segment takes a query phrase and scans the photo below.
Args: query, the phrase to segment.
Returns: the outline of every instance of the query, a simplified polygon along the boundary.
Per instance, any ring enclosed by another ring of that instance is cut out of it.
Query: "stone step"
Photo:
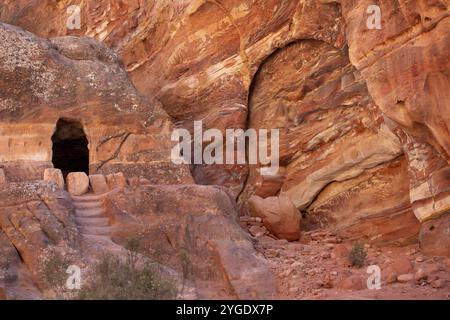
[[[97,208],[92,208],[90,209],[76,209],[75,212],[75,216],[76,218],[81,217],[81,218],[90,217],[94,218],[95,217],[104,218],[105,216],[105,212],[103,209]]]
[[[108,218],[100,217],[76,217],[76,221],[79,226],[83,226],[83,227],[87,226],[98,227],[105,227],[109,226],[109,220]]]
[[[85,226],[80,226],[80,230],[83,235],[101,235],[105,236],[110,235],[113,230],[113,228],[108,226],[109,227],[105,227]]]
[[[102,208],[103,206],[103,202],[73,202],[74,207],[77,209],[83,209],[98,208]]]
[[[98,243],[103,245],[114,246],[118,246],[112,240],[110,236],[106,235],[94,235],[84,234],[83,237],[88,243]]]
[[[72,195],[71,197],[74,202],[88,202],[103,201],[105,197],[106,194],[96,195],[91,194],[89,195],[78,196],[74,196]]]

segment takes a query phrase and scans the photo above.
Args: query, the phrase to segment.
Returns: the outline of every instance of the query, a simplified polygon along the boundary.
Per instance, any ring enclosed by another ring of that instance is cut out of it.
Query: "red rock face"
[[[88,38],[81,39],[69,37],[44,40],[13,26],[0,24],[0,38],[3,45],[0,55],[0,86],[2,94],[0,98],[0,163],[4,166],[6,175],[12,181],[42,179],[44,168],[52,165],[52,138],[58,119],[69,119],[79,123],[86,136],[89,150],[89,172],[96,173],[124,172],[129,176],[143,176],[157,183],[175,183],[192,181],[190,173],[184,166],[175,166],[170,159],[170,151],[173,145],[170,139],[173,126],[167,115],[161,108],[159,103],[139,95],[122,69],[116,54]],[[17,57],[17,52],[23,53]]]
[[[243,203],[251,194],[270,196],[286,191],[300,209],[306,210],[328,184],[352,179],[379,165],[386,165],[404,152],[409,164],[411,202],[416,216],[423,221],[448,209],[445,168],[448,164],[446,106],[446,77],[448,42],[446,30],[448,7],[445,1],[436,1],[431,4],[399,2],[397,7],[383,0],[380,5],[382,16],[382,30],[368,30],[366,25],[369,2],[344,1],[340,4],[335,3],[266,1],[262,4],[251,1],[189,1],[172,4],[156,1],[118,3],[107,1],[86,2],[81,5],[81,30],[68,30],[65,25],[67,3],[61,2],[56,6],[22,2],[4,3],[1,19],[24,27],[42,36],[71,34],[92,36],[119,50],[127,71],[140,92],[152,98],[157,97],[178,126],[191,128],[193,120],[203,120],[206,128],[283,127],[281,158],[283,168],[277,177],[263,177],[244,166],[195,166],[194,175],[199,183],[226,185]],[[33,18],[45,15],[45,24]],[[347,42],[349,49],[349,59],[343,48]],[[397,198],[401,204],[406,194]],[[437,175],[433,181],[429,180],[430,175]]]
[[[309,38],[321,40],[340,47],[344,45],[339,7],[336,3],[322,4],[312,0],[302,4],[292,1],[281,2],[274,0],[266,1],[262,4],[257,1],[229,1],[225,4],[220,1],[179,1],[175,2],[155,1],[129,1],[118,4],[114,1],[86,1],[81,6],[81,30],[67,30],[65,24],[68,1],[61,1],[57,8],[49,2],[42,4],[23,2],[7,2],[0,20],[13,23],[44,37],[59,35],[86,35],[94,37],[120,52],[129,75],[140,92],[152,98],[158,98],[177,126],[191,128],[194,120],[203,120],[205,128],[242,128],[246,127],[249,91],[253,76],[264,59],[277,49],[297,39]],[[223,166],[200,167],[195,172],[199,183],[228,185],[237,196],[243,187],[247,171],[245,167]],[[81,4],[79,0],[69,4]],[[53,7],[47,12],[44,7]]]
[[[368,28],[370,0],[319,1],[241,0],[120,1],[106,0],[20,1],[0,0],[0,21],[11,25],[0,24],[0,140],[0,189],[25,180],[41,180],[45,169],[52,166],[52,135],[59,118],[78,120],[89,142],[89,169],[91,173],[114,174],[122,171],[130,180],[130,188],[122,178],[125,189],[110,198],[110,214],[120,208],[113,217],[123,230],[114,235],[120,242],[141,227],[140,219],[145,222],[149,252],[160,246],[168,257],[167,264],[177,270],[183,267],[176,259],[186,248],[198,267],[195,282],[202,297],[212,297],[211,284],[216,281],[217,297],[265,297],[274,294],[261,280],[268,275],[265,264],[257,259],[252,245],[236,225],[235,211],[226,195],[214,187],[178,186],[193,183],[224,186],[240,206],[241,214],[247,214],[249,198],[257,196],[274,203],[277,218],[284,212],[276,200],[288,197],[297,209],[289,207],[289,221],[301,221],[302,231],[279,232],[278,237],[307,241],[301,233],[313,234],[322,228],[336,241],[362,241],[378,245],[409,245],[420,240],[420,250],[427,256],[448,256],[450,191],[450,0],[380,0],[381,25],[379,29]],[[261,176],[258,165],[195,165],[190,168],[174,165],[170,160],[170,135],[175,127],[193,129],[194,120],[202,120],[205,128],[280,129],[280,170],[276,176]],[[262,218],[251,233],[262,243],[283,244],[282,240],[269,239],[261,229],[279,223]],[[66,26],[68,5],[80,5],[80,29],[70,30]],[[11,246],[21,246],[12,240],[7,218],[0,227],[0,245],[11,252]],[[18,209],[26,217],[28,211],[17,204],[1,204],[10,219]],[[361,275],[342,280],[342,287],[361,289]],[[201,279],[212,264],[216,272],[211,279]],[[240,264],[254,268],[250,276],[241,273]],[[399,271],[393,270],[390,282],[396,282]],[[33,239],[38,247],[46,247],[38,237]],[[332,286],[333,281],[325,279],[320,286]],[[35,264],[32,254],[26,264]],[[37,35],[26,32],[10,25],[18,26]],[[171,184],[165,187],[150,185]],[[403,273],[412,278],[409,270]]]
[[[399,139],[388,129],[368,92],[364,81],[350,63],[345,52],[320,41],[305,40],[296,42],[278,51],[265,61],[255,78],[249,104],[250,114],[249,126],[253,128],[280,128],[280,164],[283,169],[277,177],[261,176],[256,168],[251,168],[249,178],[240,200],[245,202],[247,197],[254,193],[267,197],[282,193],[289,196],[296,206],[307,213],[310,228],[329,226],[346,237],[355,238],[365,237],[385,241],[415,238],[419,224],[412,212],[409,201],[408,174]],[[406,222],[400,229],[396,223],[382,223],[391,220],[393,216]]]
[[[380,6],[382,14],[382,28],[378,30],[368,30],[365,26],[367,15],[362,14],[371,2],[367,1],[342,1],[343,16],[346,22],[346,32],[351,61],[366,79],[370,94],[391,125],[402,138],[404,149],[409,161],[411,197],[415,213],[419,220],[423,221],[449,210],[448,189],[442,185],[449,185],[448,175],[441,173],[447,170],[449,158],[449,120],[450,98],[448,94],[450,87],[449,75],[450,65],[450,34],[449,29],[450,17],[449,1],[395,1],[381,1]],[[433,182],[430,176],[435,176],[440,183]]]

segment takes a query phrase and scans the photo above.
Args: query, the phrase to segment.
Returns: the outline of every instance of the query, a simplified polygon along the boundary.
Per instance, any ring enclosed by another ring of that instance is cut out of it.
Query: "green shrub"
[[[149,263],[145,263],[141,266],[137,266],[136,261],[129,258],[124,261],[113,255],[104,255],[95,266],[91,278],[89,285],[83,287],[79,295],[79,299],[98,300],[152,300],[175,299],[177,291],[174,282],[170,280],[163,279],[160,272],[156,266]]]
[[[350,252],[349,257],[349,259],[353,266],[360,268],[364,266],[367,255],[367,253],[365,250],[363,245],[359,244],[355,244]]]
[[[67,268],[68,268],[69,264],[63,257],[56,253],[51,253],[43,259],[40,266],[42,277],[44,281],[44,285],[48,288],[54,289],[65,285],[65,282],[68,276],[66,272]]]

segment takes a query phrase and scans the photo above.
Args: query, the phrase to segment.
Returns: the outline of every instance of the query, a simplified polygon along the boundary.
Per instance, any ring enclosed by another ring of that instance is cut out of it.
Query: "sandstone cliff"
[[[18,1],[2,0],[0,4],[0,21],[25,29],[38,37],[14,27],[1,25],[0,38],[7,46],[0,50],[0,162],[10,180],[21,181],[26,176],[37,178],[50,163],[51,142],[47,138],[59,117],[82,117],[93,147],[91,169],[103,173],[123,171],[129,176],[144,177],[154,184],[196,184],[224,186],[238,204],[241,215],[247,215],[249,199],[253,196],[265,198],[287,196],[300,212],[302,233],[325,229],[344,241],[361,241],[378,245],[419,245],[423,254],[449,256],[450,165],[450,0],[377,1],[381,13],[381,29],[369,29],[367,25],[369,1],[343,0],[199,0],[167,1],[138,0],[120,1],[108,0]],[[169,160],[170,132],[175,127],[192,129],[194,120],[202,120],[205,128],[280,129],[280,172],[275,176],[261,176],[258,165],[195,165],[190,168],[174,166]],[[72,4],[80,7],[80,29],[67,29],[67,9]],[[255,234],[264,234],[263,223],[255,222]],[[30,157],[29,143],[42,142]],[[189,213],[189,219],[199,225],[197,213]],[[235,248],[230,244],[220,255],[227,255]],[[128,195],[133,200],[133,192],[146,193],[142,186]],[[124,211],[134,206],[122,199]],[[158,215],[158,209],[149,209],[148,216]],[[40,129],[30,135],[30,125]],[[168,201],[183,203],[180,199],[163,198]],[[193,245],[191,253],[199,259]],[[175,248],[183,247],[177,239]],[[222,210],[222,199],[216,206]],[[214,256],[213,247],[207,257]]]

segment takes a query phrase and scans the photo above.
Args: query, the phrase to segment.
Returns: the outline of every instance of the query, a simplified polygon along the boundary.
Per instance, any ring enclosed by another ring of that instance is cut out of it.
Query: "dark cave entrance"
[[[53,149],[53,155],[52,160],[54,167],[60,169],[65,177],[71,172],[84,172],[89,175],[89,156],[88,141],[86,135],[80,122],[75,120],[59,119],[56,125],[56,130],[52,137]]]

